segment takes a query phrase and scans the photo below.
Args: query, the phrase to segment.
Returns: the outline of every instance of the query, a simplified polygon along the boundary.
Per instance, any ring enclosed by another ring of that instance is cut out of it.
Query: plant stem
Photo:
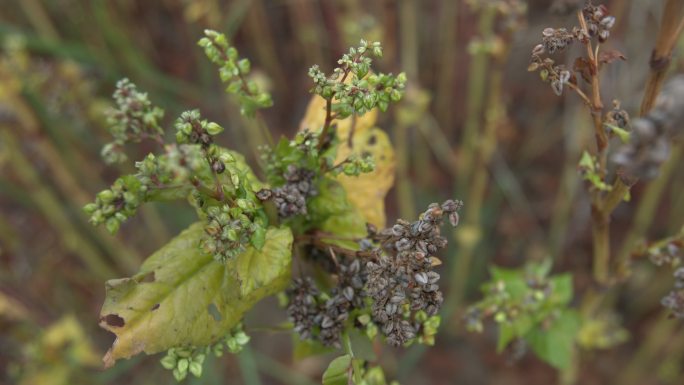
[[[467,98],[467,112],[466,119],[463,130],[462,151],[458,164],[459,174],[458,183],[456,187],[457,191],[464,189],[470,182],[476,154],[477,133],[480,125],[486,87],[489,59],[489,53],[482,51],[474,54],[468,71],[469,75]],[[492,7],[486,7],[479,19],[479,31],[482,40],[486,40],[492,37],[493,33],[493,25],[496,14],[496,10]]]
[[[640,116],[644,116],[651,110],[660,91],[670,62],[673,49],[684,27],[684,3],[680,0],[667,0],[664,8],[659,32],[655,47],[652,52],[650,62],[651,71],[646,86],[645,91],[640,110]]]
[[[333,121],[332,112],[332,97],[326,99],[326,114],[324,123],[319,137],[318,150],[320,151],[327,143],[327,137],[329,136],[329,132],[331,127],[332,119]]]
[[[243,351],[238,354],[237,356],[240,369],[245,385],[261,385],[261,381],[259,377],[259,373],[255,359],[250,346],[247,345],[243,347]]]

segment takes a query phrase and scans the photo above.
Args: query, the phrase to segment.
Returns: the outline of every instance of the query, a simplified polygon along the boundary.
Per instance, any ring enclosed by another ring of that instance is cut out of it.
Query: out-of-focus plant
[[[121,177],[83,208],[94,225],[103,224],[112,234],[146,202],[186,199],[195,210],[199,220],[148,258],[133,277],[109,280],[100,325],[118,336],[104,359],[106,366],[142,352],[149,354],[168,351],[161,363],[180,381],[190,374],[199,377],[207,354],[237,353],[250,339],[239,325],[244,313],[266,296],[285,291],[293,331],[303,339],[342,350],[346,354],[332,362],[322,383],[386,384],[380,367],[367,369],[363,359],[355,356],[350,336],[357,329],[368,342],[381,337],[390,345],[405,346],[415,343],[433,344],[439,321],[438,311],[443,301],[434,267],[441,263],[434,255],[448,243],[439,233],[444,219],[457,226],[462,202],[451,200],[429,206],[416,222],[401,220],[385,230],[382,200],[393,179],[378,189],[355,178],[393,167],[390,140],[374,125],[376,109],[383,111],[402,97],[407,76],[371,72],[372,58],[383,55],[380,43],[363,41],[340,58],[337,67],[328,76],[315,65],[309,71],[315,95],[300,132],[292,140],[284,139],[263,150],[266,180],[257,178],[240,153],[216,145],[215,138],[224,128],[203,118],[197,110],[186,111],[175,121],[176,143],[164,143],[159,120],[163,112],[126,79],[118,83],[114,96],[117,107],[110,116],[111,131],[118,142],[103,152],[107,159],[115,146],[118,160],[124,160],[124,143],[150,139],[158,144],[162,153],[151,153],[135,164],[136,173]],[[249,79],[250,62],[240,57],[223,34],[208,30],[199,42],[209,59],[216,64],[229,93],[234,94],[243,114],[249,117],[272,104],[270,96]],[[290,278],[293,255],[322,274]],[[351,198],[374,190],[375,197]]]
[[[571,275],[549,279],[545,278],[552,266],[544,264],[524,270],[506,270],[491,268],[492,282],[484,288],[484,299],[470,308],[466,316],[469,329],[481,332],[484,318],[492,317],[499,326],[499,352],[515,338],[524,340],[538,356],[563,371],[563,379],[567,382],[575,381],[577,363],[576,344],[586,350],[610,348],[628,339],[628,333],[620,325],[620,318],[605,303],[608,290],[628,277],[629,270],[626,261],[616,261],[612,258],[610,238],[610,216],[621,201],[630,199],[630,189],[639,177],[653,177],[668,155],[669,145],[677,124],[682,122],[679,92],[684,89],[677,78],[667,85],[658,102],[649,87],[643,104],[649,108],[641,118],[633,120],[616,99],[611,110],[604,107],[600,76],[604,67],[618,60],[627,60],[620,51],[603,48],[616,22],[606,6],[587,1],[577,13],[578,25],[571,28],[547,28],[542,31],[542,41],[533,48],[528,70],[539,73],[541,79],[559,96],[566,92],[577,93],[592,117],[596,147],[583,151],[577,165],[591,200],[591,217],[593,241],[593,274],[596,285],[603,286],[602,291],[591,288],[581,297],[578,311],[570,308],[573,293]],[[678,250],[675,238],[668,238],[651,246],[644,252],[662,263],[675,263]],[[683,272],[677,269],[675,287],[661,302],[676,317],[680,317],[683,302],[681,292]],[[664,37],[670,50],[682,29],[668,28],[668,24],[680,25],[679,18],[664,16]],[[566,52],[571,45],[578,45],[586,52],[568,65],[559,61],[557,53]],[[677,7],[669,3],[666,11]]]

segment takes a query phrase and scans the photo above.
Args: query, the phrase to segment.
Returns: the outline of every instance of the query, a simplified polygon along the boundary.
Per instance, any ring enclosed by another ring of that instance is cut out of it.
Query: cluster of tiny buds
[[[142,184],[135,176],[129,175],[116,180],[110,189],[104,190],[97,194],[95,202],[85,205],[83,209],[90,217],[89,221],[94,225],[105,224],[106,229],[112,234],[117,232],[121,224],[128,218],[134,215],[140,205],[144,200],[147,186]]]
[[[123,151],[124,144],[128,142],[138,142],[146,138],[154,138],[159,141],[163,132],[160,123],[165,111],[153,106],[146,93],[140,92],[135,85],[127,79],[121,79],[117,84],[113,97],[117,107],[107,111],[107,121],[109,125],[109,132],[114,136],[114,141],[105,145],[102,150],[101,154],[106,163],[119,163],[128,159]]]
[[[308,198],[317,195],[318,192],[314,184],[314,179],[316,175],[314,171],[302,168],[297,168],[293,163],[287,166],[283,176],[286,182],[283,186],[280,186],[273,189],[263,189],[257,192],[257,196],[261,201],[272,200],[276,206],[280,218],[289,218],[298,215],[307,215],[307,209],[306,204]]]
[[[674,282],[674,288],[669,294],[662,298],[661,303],[664,307],[671,311],[672,316],[680,319],[684,319],[684,267],[681,267],[674,271],[675,284]]]
[[[500,323],[508,322],[517,318],[525,312],[533,311],[543,304],[546,300],[550,298],[553,292],[553,288],[549,281],[542,277],[531,277],[524,280],[527,290],[521,302],[516,301],[512,301],[508,286],[502,281],[495,282],[488,286],[485,298],[477,304],[470,307],[467,311],[464,317],[467,329],[474,332],[482,332],[484,328],[483,323],[485,319],[491,317],[495,322]]]
[[[207,223],[204,230],[207,235],[202,241],[201,246],[204,251],[214,256],[215,259],[221,262],[234,258],[245,250],[254,232],[256,225],[252,222],[248,216],[231,208],[227,205],[221,206],[212,206],[207,209]],[[253,202],[242,200],[247,204],[253,205]]]
[[[206,158],[210,165],[212,171],[217,174],[222,174],[225,170],[225,164],[220,158],[216,156],[216,149],[213,145],[214,141],[213,137],[221,133],[225,129],[216,123],[202,120],[198,110],[184,111],[175,123],[176,131],[176,139],[179,144],[193,144],[200,145],[205,154]]]

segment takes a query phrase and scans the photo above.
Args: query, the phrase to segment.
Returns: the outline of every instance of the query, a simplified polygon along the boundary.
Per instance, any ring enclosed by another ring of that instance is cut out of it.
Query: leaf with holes
[[[106,297],[101,313],[100,326],[116,334],[117,338],[104,358],[105,366],[112,366],[117,359],[130,357],[142,352],[151,354],[179,346],[204,346],[215,342],[240,321],[244,313],[262,298],[284,289],[290,278],[292,234],[288,228],[271,228],[266,232],[264,244],[260,251],[250,248],[234,260],[224,264],[215,261],[212,256],[202,252],[198,245],[203,233],[203,223],[195,223],[148,258],[141,267],[139,273],[132,277],[111,280],[106,283]]]

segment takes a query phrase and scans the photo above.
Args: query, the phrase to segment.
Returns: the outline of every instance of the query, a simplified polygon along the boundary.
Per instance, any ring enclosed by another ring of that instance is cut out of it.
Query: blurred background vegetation
[[[100,359],[113,337],[97,327],[105,280],[132,274],[144,258],[193,220],[189,207],[149,204],[114,237],[89,225],[80,208],[124,170],[105,166],[98,154],[108,138],[104,115],[116,80],[126,76],[148,92],[153,103],[166,109],[166,128],[184,109],[199,108],[206,117],[227,127],[222,144],[247,154],[253,165],[258,166],[257,148],[263,140],[256,122],[243,119],[223,91],[214,68],[195,44],[206,27],[227,33],[243,56],[250,58],[258,79],[272,91],[275,106],[262,115],[276,135],[294,135],[310,97],[307,69],[315,63],[328,71],[343,52],[361,38],[382,41],[386,51],[378,66],[384,72],[406,71],[410,82],[404,101],[380,116],[379,125],[389,133],[397,151],[397,181],[387,201],[388,219],[412,218],[429,203],[455,197],[465,201],[462,223],[440,270],[448,287],[445,320],[435,348],[384,349],[381,361],[388,375],[404,384],[549,384],[557,381],[558,373],[531,355],[495,354],[496,333],[467,335],[461,318],[466,304],[476,299],[490,263],[512,267],[551,256],[555,271],[573,271],[576,291],[581,293],[591,282],[591,243],[589,202],[576,168],[582,149],[593,145],[591,119],[576,97],[558,97],[527,68],[530,52],[546,27],[572,26],[578,1],[334,0],[3,0],[0,15],[0,384],[154,384],[174,381],[158,363],[159,356],[133,358],[103,372]],[[604,322],[597,330],[583,330],[587,348],[623,325],[631,337],[617,347],[585,353],[578,367],[579,384],[684,384],[684,330],[680,321],[667,319],[658,302],[671,285],[671,273],[642,259],[634,261],[633,276],[609,296]],[[258,329],[267,320],[285,320],[285,314],[270,299],[253,310],[248,318],[254,343],[240,355],[211,360],[198,384],[316,384],[330,356],[293,360],[290,334]],[[684,224],[684,173],[680,143],[656,180],[635,186],[631,201],[621,205],[612,217],[613,249],[627,258],[640,243],[673,234]],[[605,2],[617,20],[609,45],[625,54],[629,60],[610,66],[603,76],[604,103],[618,97],[623,107],[637,116],[663,1],[614,0]],[[681,45],[677,47],[671,71],[682,71]],[[139,159],[152,149],[142,145],[130,158]]]

